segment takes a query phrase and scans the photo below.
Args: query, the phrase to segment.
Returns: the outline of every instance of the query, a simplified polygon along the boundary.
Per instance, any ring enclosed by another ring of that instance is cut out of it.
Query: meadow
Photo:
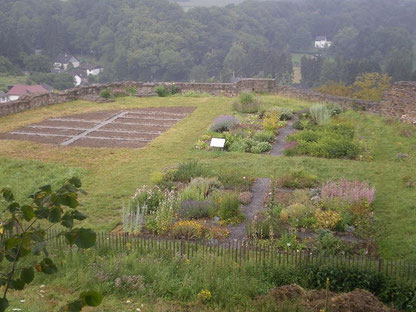
[[[67,178],[76,175],[82,179],[84,188],[89,194],[82,199],[83,205],[82,210],[89,215],[85,225],[97,230],[110,231],[119,224],[121,208],[142,184],[152,184],[152,173],[186,160],[197,159],[208,169],[214,172],[229,172],[253,178],[279,176],[296,167],[303,167],[315,175],[323,182],[331,178],[357,179],[370,182],[377,190],[374,206],[376,229],[376,239],[383,257],[416,260],[416,233],[414,226],[416,219],[416,193],[411,183],[416,175],[415,161],[416,149],[415,130],[409,126],[374,115],[363,112],[348,111],[341,116],[356,127],[357,134],[366,146],[372,158],[364,161],[307,157],[278,157],[235,152],[215,152],[194,150],[194,144],[217,116],[231,113],[233,99],[221,97],[191,97],[176,96],[165,98],[120,98],[112,103],[97,103],[78,101],[31,110],[0,119],[0,132],[6,132],[51,117],[105,110],[161,106],[193,106],[197,108],[194,112],[142,149],[100,149],[77,147],[68,148],[21,141],[0,141],[0,187],[8,186],[14,189],[20,199],[26,198],[42,184],[58,185]],[[265,106],[287,107],[296,110],[311,106],[309,102],[265,94],[261,98]]]

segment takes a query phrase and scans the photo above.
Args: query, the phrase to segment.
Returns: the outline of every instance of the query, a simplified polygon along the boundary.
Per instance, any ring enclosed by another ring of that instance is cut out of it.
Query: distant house
[[[0,91],[0,103],[4,103],[8,102],[8,98],[7,94],[2,91]]]
[[[83,69],[75,69],[70,73],[73,75],[74,79],[74,84],[75,86],[86,85],[88,84],[88,78],[87,71]]]
[[[54,69],[62,69],[67,70],[67,69],[70,63],[73,67],[73,68],[77,68],[80,66],[80,62],[74,57],[71,55],[67,53],[62,53],[64,54],[59,54],[56,58],[53,65]]]
[[[327,37],[323,36],[317,36],[315,40],[315,48],[323,49],[325,48],[329,48],[332,44],[332,42],[327,40]]]
[[[22,96],[26,95],[35,94],[49,93],[53,91],[53,90],[50,86],[44,85],[15,85],[11,87],[7,93],[8,100],[11,101],[17,100]]]
[[[89,64],[83,64],[78,68],[82,69],[86,71],[86,75],[89,76],[91,75],[96,76],[100,74],[103,70],[103,68],[98,66],[94,66]]]

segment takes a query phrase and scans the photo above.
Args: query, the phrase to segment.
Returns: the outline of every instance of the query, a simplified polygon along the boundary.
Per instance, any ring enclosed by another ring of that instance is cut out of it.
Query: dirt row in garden
[[[151,107],[125,111],[104,111],[64,116],[57,118],[50,118],[39,123],[33,124],[5,133],[0,133],[0,139],[7,140],[23,140],[41,143],[68,146],[99,147],[120,148],[120,147],[131,148],[139,148],[144,146],[166,131],[178,122],[189,115],[196,108],[192,107]]]

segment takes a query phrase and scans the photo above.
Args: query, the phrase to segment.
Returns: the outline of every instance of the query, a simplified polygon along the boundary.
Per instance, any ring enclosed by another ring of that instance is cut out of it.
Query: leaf
[[[57,273],[58,269],[57,268],[54,264],[52,260],[49,258],[44,258],[40,263],[41,268],[41,272],[42,272],[49,275],[49,274],[53,274]],[[38,270],[37,266],[36,269]]]
[[[62,218],[61,225],[67,228],[72,228],[74,224],[73,219],[73,217],[69,214],[67,213],[66,212]]]
[[[82,310],[83,306],[82,302],[81,300],[77,300],[75,301],[70,303],[64,308],[66,308],[65,310],[69,312],[78,312]]]
[[[68,180],[69,183],[73,185],[77,188],[79,188],[83,185],[82,184],[80,179],[76,177],[72,177],[72,178]]]
[[[79,206],[79,204],[77,200],[77,195],[74,193],[67,193],[63,195],[61,195],[59,196],[60,202],[62,205],[67,206],[71,208],[75,208]]]
[[[5,247],[6,251],[9,250],[10,250],[19,244],[19,239],[15,237],[12,237],[8,239],[5,242]]]
[[[21,208],[23,215],[23,216],[26,221],[30,221],[31,220],[35,217],[35,213],[34,212],[33,207],[32,207],[28,205],[25,205],[21,207]]]
[[[6,311],[6,310],[9,306],[8,300],[5,298],[0,298],[0,312],[2,312]]]
[[[82,213],[77,210],[74,210],[72,213],[73,218],[80,221],[84,220],[88,217],[86,215]]]
[[[20,205],[16,202],[12,202],[14,203],[9,204],[7,208],[7,210],[11,213],[15,213],[20,207]]]
[[[32,282],[34,278],[34,269],[31,267],[27,268],[22,269],[20,276],[20,278],[24,283],[28,284]]]
[[[51,223],[56,223],[60,221],[61,221],[62,213],[62,208],[58,207],[57,207],[50,209],[50,213],[48,219]]]
[[[5,188],[3,189],[2,189],[0,193],[1,193],[3,197],[7,202],[11,202],[14,201],[14,196],[12,190],[9,188]]]
[[[69,232],[64,234],[67,242],[71,247],[75,242],[76,238],[76,233],[74,232]]]
[[[23,290],[25,285],[25,282],[20,279],[18,280],[14,280],[10,281],[10,288],[16,290]]]
[[[88,291],[80,294],[80,299],[88,306],[96,307],[100,305],[104,297],[101,293],[94,291]]]
[[[94,246],[96,241],[96,233],[90,229],[80,228],[76,230],[76,234],[75,243],[79,248],[86,249],[90,248]]]

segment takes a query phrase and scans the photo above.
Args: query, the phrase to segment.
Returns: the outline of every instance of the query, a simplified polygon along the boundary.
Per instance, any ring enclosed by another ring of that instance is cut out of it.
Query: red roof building
[[[41,85],[15,85],[11,87],[7,93],[9,100],[16,100],[20,97],[25,95],[36,94],[49,93],[50,91],[45,87]]]

